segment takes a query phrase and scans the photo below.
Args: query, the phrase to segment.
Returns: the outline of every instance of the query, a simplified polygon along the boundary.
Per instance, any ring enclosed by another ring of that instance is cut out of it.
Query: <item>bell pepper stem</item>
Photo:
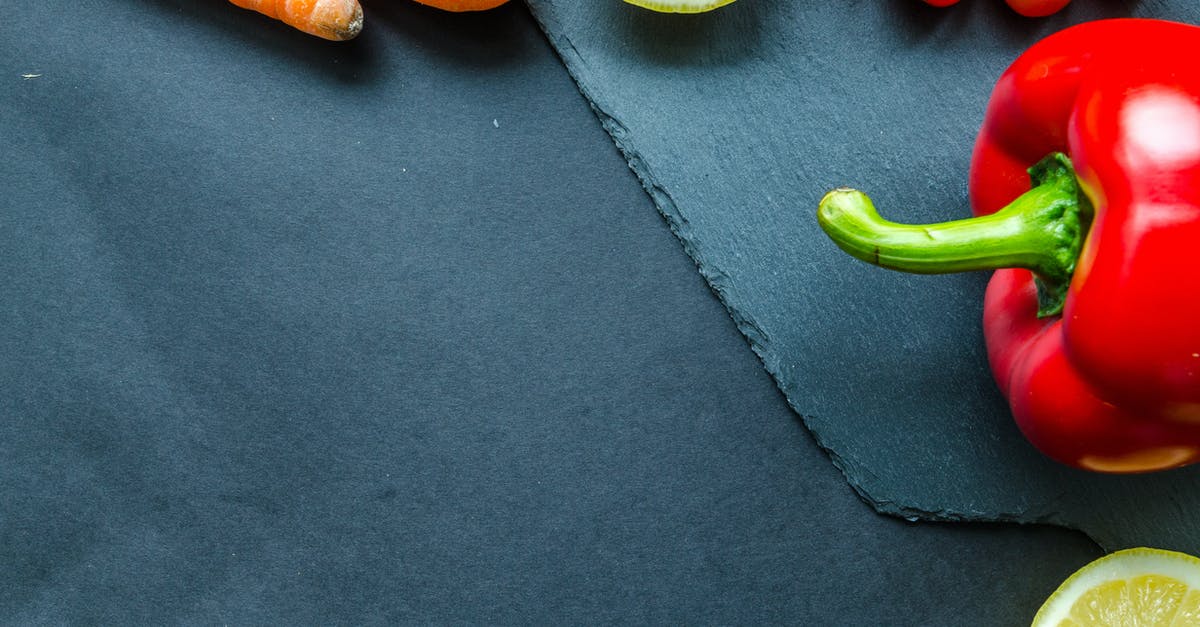
[[[1090,204],[1080,189],[1068,156],[1055,152],[1029,169],[1033,188],[994,214],[929,225],[907,225],[883,220],[866,194],[849,188],[838,188],[825,195],[818,208],[818,222],[827,235],[844,251],[859,259],[885,268],[918,274],[934,274],[1007,268],[1026,268],[1037,277],[1040,317],[1061,313],[1091,214]]]

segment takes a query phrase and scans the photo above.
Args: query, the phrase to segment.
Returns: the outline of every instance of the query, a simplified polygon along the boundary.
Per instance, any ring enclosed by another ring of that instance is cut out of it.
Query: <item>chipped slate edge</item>
[[[579,90],[583,95],[631,169],[706,282],[733,320],[780,390],[784,391],[788,405],[800,419],[818,447],[828,455],[832,463],[859,497],[877,512],[909,521],[1013,523],[1027,525],[1051,525],[1081,531],[1106,548],[1113,545],[1112,538],[1100,538],[1066,521],[1056,512],[1002,512],[985,515],[981,512],[967,512],[950,509],[933,510],[901,504],[889,499],[873,495],[851,472],[858,465],[851,463],[826,443],[819,432],[811,427],[811,417],[794,404],[783,383],[779,357],[769,348],[769,338],[763,328],[751,317],[737,307],[729,296],[724,271],[710,263],[697,248],[688,219],[683,215],[669,191],[658,182],[649,165],[632,144],[627,127],[605,109],[600,100],[584,80],[587,64],[575,46],[554,21],[529,2],[527,7]]]

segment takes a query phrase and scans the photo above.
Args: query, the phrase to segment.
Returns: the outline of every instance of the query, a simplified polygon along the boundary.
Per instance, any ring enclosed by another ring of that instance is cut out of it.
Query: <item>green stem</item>
[[[891,222],[881,218],[870,199],[858,190],[842,188],[829,192],[822,200],[818,209],[818,220],[822,228],[839,247],[856,258],[886,268],[919,274],[933,274],[1006,268],[1026,268],[1037,274],[1039,290],[1039,316],[1060,314],[1091,212],[1090,204],[1080,190],[1071,163],[1065,155],[1054,153],[1029,170],[1033,188],[999,211],[989,215],[930,225],[908,225]]]

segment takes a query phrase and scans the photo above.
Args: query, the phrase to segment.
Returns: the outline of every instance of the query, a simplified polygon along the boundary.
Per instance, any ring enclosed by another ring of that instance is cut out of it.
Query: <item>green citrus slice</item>
[[[735,0],[625,0],[625,2],[654,11],[666,13],[698,13],[710,11],[733,2]]]
[[[1200,559],[1183,553],[1149,548],[1135,548],[1116,552],[1101,558],[1080,569],[1065,581],[1046,601],[1033,620],[1033,627],[1078,627],[1108,625],[1122,625],[1180,627],[1200,625]]]

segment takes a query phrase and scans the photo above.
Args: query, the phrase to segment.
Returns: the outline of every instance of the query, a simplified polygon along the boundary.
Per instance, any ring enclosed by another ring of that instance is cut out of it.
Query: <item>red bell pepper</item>
[[[1023,16],[1032,17],[1041,17],[1050,15],[1060,10],[1069,4],[1070,0],[1006,0],[1010,7]],[[924,0],[927,4],[937,7],[946,7],[957,4],[960,0]]]
[[[905,226],[883,220],[863,193],[839,188],[822,199],[817,218],[836,244],[856,257],[889,268],[924,273],[995,269],[984,299],[983,327],[991,368],[1021,430],[1036,447],[1054,459],[1079,468],[1110,473],[1148,472],[1200,462],[1200,264],[1193,257],[1200,245],[1200,27],[1154,20],[1120,19],[1086,23],[1055,34],[1032,46],[1003,73],[993,91],[973,153],[969,193],[975,218],[928,226]]]

